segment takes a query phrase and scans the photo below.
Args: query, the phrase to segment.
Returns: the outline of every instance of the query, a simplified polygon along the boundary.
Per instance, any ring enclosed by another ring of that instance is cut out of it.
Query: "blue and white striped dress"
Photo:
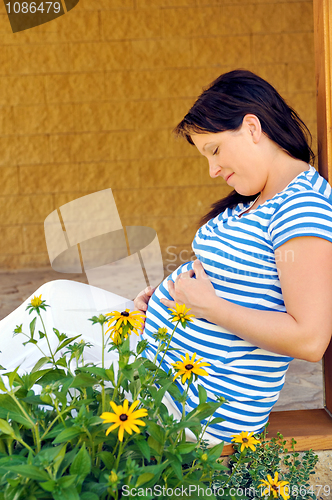
[[[310,165],[308,170],[299,174],[285,189],[252,211],[244,213],[253,203],[240,204],[225,211],[204,225],[197,231],[192,245],[195,255],[201,262],[213,285],[218,296],[245,307],[268,311],[286,312],[277,271],[278,247],[292,238],[302,236],[316,236],[332,241],[332,196],[330,184]],[[212,366],[205,368],[210,376],[199,378],[198,383],[204,386],[211,401],[215,400],[217,395],[224,396],[229,402],[220,407],[214,416],[225,418],[223,422],[209,428],[209,434],[229,442],[232,435],[244,431],[260,431],[265,424],[283,386],[287,369],[292,358],[261,349],[222,328],[203,319],[196,319],[185,329],[178,326],[170,345],[183,351],[171,351],[165,358],[164,367],[167,371],[172,363],[187,352],[190,356],[195,352]],[[168,292],[167,281],[192,268],[192,261],[182,265],[159,285],[149,302],[143,336],[150,344],[148,355],[152,358],[156,351],[156,343],[151,335],[161,327],[166,327],[170,333],[175,323],[168,322],[169,310],[159,302],[162,297],[173,301]],[[198,405],[198,391],[192,383],[186,411],[190,411]]]

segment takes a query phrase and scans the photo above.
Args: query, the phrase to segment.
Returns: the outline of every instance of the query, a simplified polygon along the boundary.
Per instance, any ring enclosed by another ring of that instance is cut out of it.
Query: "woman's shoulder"
[[[281,209],[288,210],[297,205],[303,206],[308,205],[311,209],[316,203],[318,208],[320,204],[332,208],[332,190],[330,185],[317,171],[312,165],[310,168],[299,175],[281,192],[277,203],[275,207],[276,210]]]

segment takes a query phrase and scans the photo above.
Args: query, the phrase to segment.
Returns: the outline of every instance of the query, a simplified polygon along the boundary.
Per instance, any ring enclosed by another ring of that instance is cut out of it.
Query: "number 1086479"
[[[55,2],[48,1],[46,2],[40,2],[39,4],[35,2],[13,2],[15,3],[10,2],[6,4],[8,14],[39,14],[37,13],[46,14],[53,13],[57,14],[60,13],[61,5],[59,1]]]

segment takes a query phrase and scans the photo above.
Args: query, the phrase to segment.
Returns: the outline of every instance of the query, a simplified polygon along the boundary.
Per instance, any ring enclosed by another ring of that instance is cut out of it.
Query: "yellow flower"
[[[141,409],[134,411],[134,409],[138,406],[140,402],[138,400],[132,403],[131,407],[128,409],[129,404],[127,398],[123,404],[118,406],[113,401],[109,402],[114,412],[114,413],[109,412],[105,412],[101,414],[100,418],[104,419],[104,423],[114,423],[106,430],[106,436],[114,429],[119,428],[118,434],[118,438],[122,443],[125,430],[127,432],[132,435],[132,430],[139,434],[141,430],[137,427],[138,425],[143,426],[147,425],[141,420],[138,419],[141,417],[146,417],[148,413],[146,409]]]
[[[108,330],[106,330],[105,334],[111,331],[118,330],[125,327],[126,333],[129,331],[129,334],[132,330],[136,335],[140,335],[139,334],[138,330],[141,330],[144,323],[144,318],[143,320],[144,315],[139,311],[135,311],[129,312],[131,310],[127,309],[122,312],[115,311],[106,315],[106,316],[110,318],[108,321]],[[112,324],[115,320],[115,324],[113,326]]]
[[[255,445],[260,442],[260,441],[253,437],[253,432],[249,433],[246,431],[236,435],[234,435],[232,440],[236,443],[242,443],[240,451],[242,452],[245,448],[249,448],[250,447],[252,451],[255,451],[256,449],[254,445]]]
[[[114,329],[110,335],[111,339],[113,340],[114,344],[118,345],[122,344],[122,330],[121,328],[119,329]],[[124,338],[125,340],[127,337],[127,335],[125,335]]]
[[[203,358],[200,358],[195,361],[196,353],[193,354],[192,359],[190,359],[187,352],[185,357],[181,355],[182,361],[178,361],[172,364],[175,370],[179,370],[175,375],[173,379],[174,381],[177,377],[182,376],[182,384],[184,384],[187,379],[189,380],[193,374],[204,376],[210,375],[201,367],[206,366],[210,366],[210,363],[200,362]]]
[[[31,306],[34,307],[38,307],[42,305],[42,301],[41,299],[42,295],[41,295],[38,297],[34,296],[33,300],[32,298],[31,301]]]
[[[118,477],[116,473],[112,470],[110,473],[109,477],[109,481],[112,483],[117,483],[118,481]]]
[[[168,308],[171,312],[171,321],[174,322],[180,321],[182,326],[185,328],[187,324],[187,322],[191,322],[194,320],[190,319],[195,316],[192,313],[191,315],[187,314],[190,310],[190,308],[186,308],[185,304],[181,305],[180,305],[176,303],[176,307],[174,308]]]
[[[278,498],[280,495],[284,500],[288,500],[291,496],[288,494],[289,488],[287,485],[290,483],[287,481],[278,481],[278,472],[276,472],[273,480],[270,474],[267,475],[267,480],[263,480],[262,481],[258,488],[266,488],[262,491],[262,495],[273,495],[273,498]]]

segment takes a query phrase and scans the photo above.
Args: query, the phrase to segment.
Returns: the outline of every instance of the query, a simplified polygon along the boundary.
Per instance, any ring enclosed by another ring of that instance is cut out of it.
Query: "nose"
[[[214,178],[218,176],[222,169],[219,165],[217,161],[209,160],[209,174],[211,178]]]

